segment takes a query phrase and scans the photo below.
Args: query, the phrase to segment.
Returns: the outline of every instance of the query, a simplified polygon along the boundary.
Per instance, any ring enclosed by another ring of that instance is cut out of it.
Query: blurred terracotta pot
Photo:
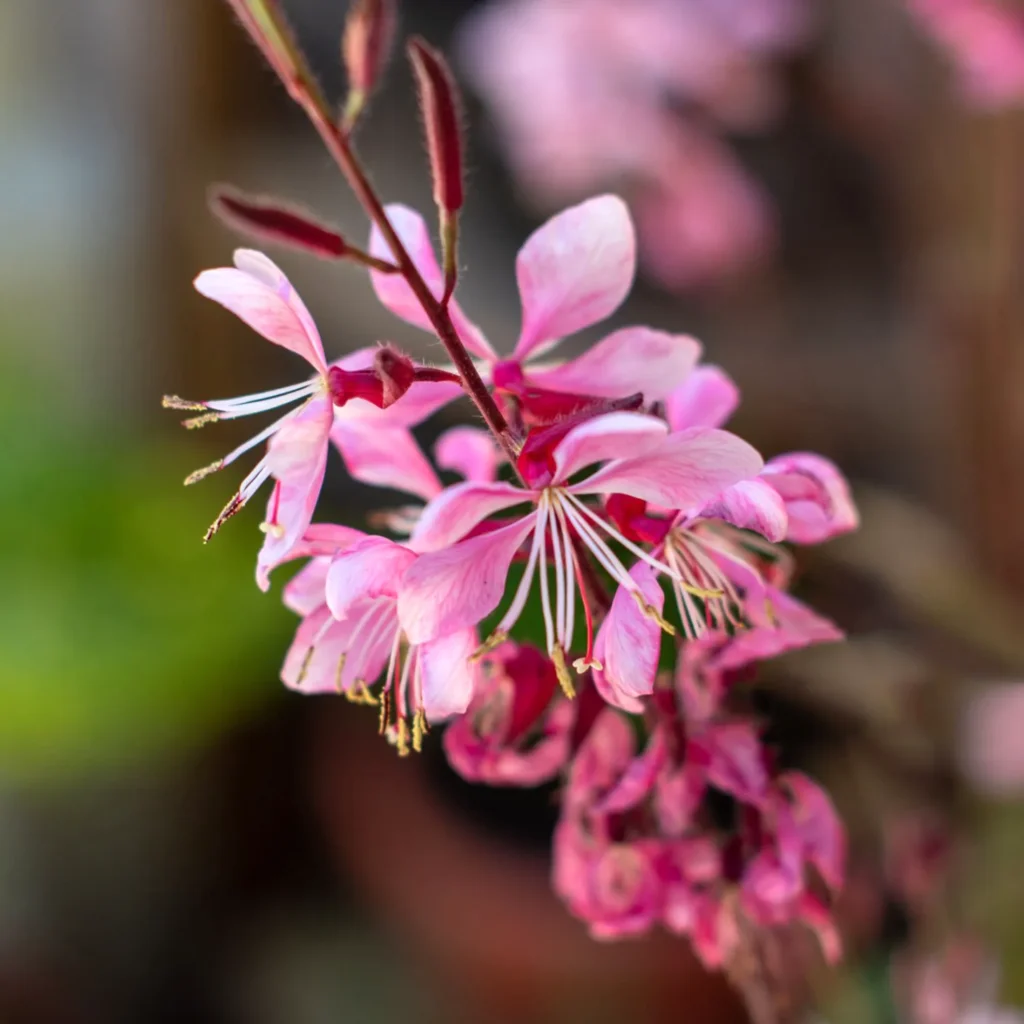
[[[550,892],[548,862],[493,838],[443,799],[416,758],[402,759],[377,735],[369,716],[348,713],[350,709],[325,705],[316,717],[312,765],[316,801],[338,866],[368,907],[380,916],[416,961],[428,969],[470,1021],[627,1020],[633,1023],[687,1020],[725,1024],[746,1018],[723,980],[704,973],[684,941],[664,935],[609,945],[593,941]]]

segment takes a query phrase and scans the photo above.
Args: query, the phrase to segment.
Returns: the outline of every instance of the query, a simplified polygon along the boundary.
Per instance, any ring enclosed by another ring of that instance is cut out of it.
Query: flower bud
[[[231,228],[263,241],[287,245],[326,259],[344,258],[349,252],[349,247],[341,235],[332,229],[319,223],[311,215],[284,206],[275,200],[251,197],[241,192],[222,186],[215,186],[210,192],[210,204],[214,213]]]
[[[312,75],[291,33],[277,0],[226,0],[259,49],[293,97],[302,98],[311,94],[313,80]]]
[[[392,48],[397,20],[395,0],[357,0],[349,13],[342,42],[342,55],[349,79],[349,84],[353,95],[360,94],[360,105],[377,85]]]
[[[417,376],[415,367],[409,358],[390,346],[382,346],[377,350],[374,360],[374,370],[382,385],[382,408],[387,408],[402,397],[410,388]]]

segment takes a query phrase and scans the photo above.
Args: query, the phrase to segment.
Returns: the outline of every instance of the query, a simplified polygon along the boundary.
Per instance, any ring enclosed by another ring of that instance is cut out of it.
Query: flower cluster
[[[554,207],[612,183],[628,182],[631,209],[638,220],[643,264],[653,277],[669,290],[704,284],[748,266],[770,247],[774,231],[772,213],[761,190],[736,157],[725,135],[763,130],[783,108],[783,90],[773,62],[799,47],[809,36],[811,5],[801,0],[600,0],[492,0],[464,27],[463,63],[495,119],[511,165],[523,189],[543,205]]]
[[[440,338],[452,362],[448,368],[422,367],[387,343],[329,362],[312,317],[283,273],[265,255],[241,249],[234,266],[200,273],[195,286],[270,341],[302,357],[313,373],[298,383],[239,399],[193,402],[169,396],[166,405],[195,412],[188,427],[292,407],[250,441],[188,479],[201,480],[260,445],[266,450],[212,526],[208,538],[266,483],[270,488],[256,573],[261,588],[283,562],[306,561],[284,589],[284,602],[302,619],[281,673],[286,686],[303,693],[336,693],[378,709],[380,728],[402,755],[421,749],[432,724],[452,719],[443,744],[452,767],[467,778],[497,785],[529,785],[563,779],[562,819],[555,837],[554,887],[599,938],[636,934],[658,923],[689,937],[706,964],[734,968],[751,935],[801,921],[818,931],[828,957],[838,954],[828,899],[843,883],[844,832],[825,793],[801,773],[779,770],[747,703],[753,666],[788,650],[841,637],[837,628],[786,593],[792,563],[779,543],[816,544],[857,526],[857,514],[840,471],[821,456],[798,452],[768,460],[724,425],[738,403],[738,389],[720,368],[700,364],[701,347],[693,338],[640,326],[619,328],[575,359],[557,360],[559,342],[609,317],[625,299],[635,274],[636,244],[632,218],[620,198],[600,195],[556,216],[527,239],[516,260],[523,326],[509,355],[501,356],[455,301],[459,153],[451,80],[438,55],[419,41],[410,50],[421,81],[434,174],[451,180],[438,191],[444,249],[439,262],[425,220],[409,208],[380,204],[355,158],[350,136],[370,88],[362,76],[340,126],[328,117],[271,5],[237,0],[239,12],[316,125],[375,222],[365,252],[300,213],[234,195],[220,204],[249,232],[361,265],[386,309]],[[419,503],[382,518],[384,533],[313,521],[331,446],[357,480],[405,492]],[[410,430],[461,394],[472,398],[490,430],[464,425],[445,432],[428,458]],[[389,4],[365,2],[352,14],[347,52],[362,72],[381,64],[380,53],[357,55],[387,35]],[[528,643],[527,612],[537,613],[539,647]],[[445,487],[440,469],[462,479]]]

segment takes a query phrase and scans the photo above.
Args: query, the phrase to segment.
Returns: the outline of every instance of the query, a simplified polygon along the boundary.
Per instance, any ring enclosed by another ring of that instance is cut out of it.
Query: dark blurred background
[[[285,692],[276,676],[295,620],[252,582],[259,510],[248,509],[206,548],[201,534],[236,484],[227,474],[184,492],[181,479],[248,435],[229,424],[186,436],[159,404],[164,391],[205,398],[261,390],[291,379],[288,361],[189,287],[198,270],[228,263],[235,240],[206,213],[205,192],[211,180],[301,200],[359,239],[366,225],[314,135],[216,0],[15,0],[0,7],[0,519],[4,532],[0,597],[0,1022],[428,1022],[737,1020],[720,983],[702,978],[681,943],[662,938],[611,946],[593,944],[546,890],[553,793],[483,793],[453,778],[434,738],[422,758],[400,762],[378,737],[372,712]],[[617,319],[693,333],[744,388],[737,428],[767,453],[809,448],[832,456],[853,478],[865,525],[860,534],[801,559],[803,587],[853,635],[845,649],[806,653],[769,673],[780,738],[830,784],[851,825],[856,853],[846,915],[851,955],[845,974],[815,983],[833,1021],[882,1020],[888,956],[914,923],[889,870],[893,829],[933,822],[950,854],[948,901],[961,927],[1002,963],[1005,998],[1024,1001],[1023,828],[1013,777],[995,795],[970,775],[965,723],[991,684],[1011,690],[1024,665],[1024,281],[1024,135],[1020,113],[965,108],[942,63],[896,0],[825,0],[813,44],[780,65],[790,93],[787,111],[771,129],[737,143],[740,159],[771,196],[780,225],[778,252],[741,279],[678,295],[642,281]],[[510,179],[484,106],[469,93],[466,117],[471,170],[459,298],[502,351],[519,325],[512,266],[516,249],[541,218]],[[431,340],[389,318],[360,272],[275,252],[318,320],[329,357],[385,338],[437,360]],[[407,71],[398,59],[359,143],[383,196],[430,210],[430,188]],[[330,94],[344,93],[336,52],[347,5],[340,0],[291,0],[285,5]],[[405,2],[403,24],[445,47],[473,2]],[[393,500],[349,482],[336,459],[328,476],[328,507],[346,522]],[[1024,732],[1024,711],[1005,739],[1010,761]]]

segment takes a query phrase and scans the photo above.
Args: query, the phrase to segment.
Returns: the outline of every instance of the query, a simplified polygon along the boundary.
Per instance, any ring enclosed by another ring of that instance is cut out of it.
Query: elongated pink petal
[[[267,575],[282,562],[308,558],[315,559],[323,556],[330,557],[367,536],[362,531],[340,525],[330,524],[310,524],[298,542],[286,553],[280,562],[266,564],[263,569]],[[289,597],[289,589],[295,591],[295,600],[303,601],[298,596],[298,591],[302,590],[302,584],[298,583],[301,573],[288,584],[283,592],[284,603],[298,614],[303,615],[308,613],[289,603],[293,598]],[[324,603],[322,590],[317,605]]]
[[[741,481],[726,489],[700,512],[701,518],[722,520],[738,527],[758,532],[774,543],[786,539],[789,520],[786,507],[778,492],[761,478]]]
[[[638,706],[637,698],[653,692],[659,657],[661,629],[657,622],[643,612],[630,591],[620,586],[617,591],[610,610],[599,631],[595,647],[595,658],[602,664],[602,670],[594,670],[593,677],[598,690],[607,702],[634,713]],[[664,594],[653,570],[645,562],[640,562],[629,572],[647,602],[661,613],[664,606]]]
[[[286,277],[269,258],[255,251],[240,249],[235,254],[236,269],[222,268],[202,272],[193,282],[197,291],[228,309],[268,340],[294,352],[309,362],[318,373],[326,373],[326,362],[321,341],[313,319]]]
[[[614,398],[642,393],[647,401],[663,400],[688,377],[700,356],[701,346],[694,338],[684,335],[675,335],[645,327],[638,326],[621,329],[606,337],[580,356],[557,367],[545,370],[526,369],[526,380],[530,385],[554,391]]]
[[[833,892],[838,892],[844,884],[846,857],[846,834],[844,826],[827,793],[809,778],[798,772],[788,772],[779,778],[789,793],[790,801],[776,813],[779,827],[778,840],[782,857],[799,861],[802,857],[813,864]]]
[[[656,729],[642,754],[633,759],[617,783],[594,807],[594,812],[601,815],[622,813],[635,807],[653,791],[657,777],[665,765],[668,753],[666,737],[664,729]]]
[[[491,434],[479,428],[467,426],[453,427],[441,435],[434,449],[435,460],[440,468],[459,473],[465,480],[480,483],[487,483],[495,481],[502,456]]]
[[[701,756],[708,781],[717,788],[729,793],[742,802],[758,806],[762,804],[766,796],[769,782],[762,744],[756,728],[747,721],[735,721],[707,725],[690,743],[694,756]]]
[[[356,604],[370,600],[387,597],[396,599],[401,578],[416,556],[406,548],[384,537],[371,536],[333,558],[326,579],[325,600],[335,618],[344,619]]]
[[[349,472],[354,479],[373,486],[393,488],[429,500],[442,491],[441,484],[415,439],[406,429],[399,427],[384,427],[359,421],[335,419],[329,437],[339,452]]]
[[[763,465],[761,457],[749,444],[729,432],[717,430],[696,429],[669,435],[654,450],[634,458],[624,459],[611,463],[571,489],[579,494],[623,493],[664,508],[686,511],[697,510],[727,488],[742,480],[756,477]]]
[[[497,606],[504,593],[509,567],[516,552],[535,527],[537,513],[531,513],[507,527],[466,540],[442,550],[421,555],[405,574],[398,597],[398,614],[409,642],[418,644],[476,625]]]
[[[558,340],[604,319],[617,309],[629,292],[635,272],[636,258],[635,231],[627,208],[619,197],[605,195],[587,201],[555,216],[533,234],[519,252],[516,268],[523,313],[522,331],[513,355],[520,360]]]
[[[822,456],[812,453],[792,453],[772,459],[766,464],[763,476],[764,481],[779,493],[787,509],[789,526],[786,539],[799,544],[817,544],[859,527],[859,516],[846,479],[836,465]]]
[[[472,698],[477,666],[471,659],[479,644],[475,629],[462,629],[423,644],[418,648],[419,664],[421,675],[423,706],[429,721],[434,722],[465,712]]]
[[[265,591],[269,586],[268,574],[271,568],[285,560],[310,525],[325,475],[329,434],[333,416],[331,403],[328,397],[313,398],[297,415],[282,426],[268,444],[267,465],[277,482],[268,503],[265,540],[257,561],[257,583]]]
[[[425,507],[410,539],[411,546],[419,552],[439,550],[461,540],[476,526],[495,512],[513,507],[531,500],[532,493],[501,481],[492,483],[480,483],[466,482],[448,487]]]
[[[718,428],[724,425],[739,405],[740,397],[739,389],[727,374],[716,366],[706,365],[698,368],[667,397],[666,412],[672,431],[680,431],[698,427]]]
[[[606,707],[599,714],[590,731],[573,760],[568,783],[564,793],[563,806],[566,812],[575,814],[589,809],[598,797],[612,788],[621,777],[633,759],[636,748],[636,740],[628,720],[616,711]]]
[[[444,281],[426,223],[420,215],[413,210],[400,204],[390,204],[386,209],[388,217],[413,261],[435,298],[440,299],[444,292]],[[371,270],[370,276],[375,291],[381,303],[395,315],[413,325],[432,332],[433,328],[414,293],[400,274],[387,274]],[[456,302],[450,301],[448,310],[459,337],[470,352],[487,361],[496,361],[496,354],[478,327],[464,315]],[[394,259],[389,245],[375,225],[371,233],[370,250],[372,255],[389,261]]]
[[[668,433],[664,422],[654,417],[632,412],[611,412],[585,421],[568,432],[553,450],[555,483],[563,483],[580,470],[593,463],[635,456],[656,449]]]
[[[330,566],[330,559],[326,557],[318,557],[313,559],[296,574],[282,590],[282,601],[287,608],[302,617],[306,617],[324,605],[327,574]]]

